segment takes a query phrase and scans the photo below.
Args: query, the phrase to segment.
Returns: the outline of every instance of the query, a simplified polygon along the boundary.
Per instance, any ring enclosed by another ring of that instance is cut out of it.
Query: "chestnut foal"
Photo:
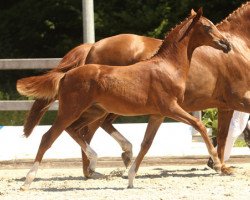
[[[242,50],[235,51],[225,58],[224,54],[217,51],[210,52],[208,57],[207,49],[210,47],[199,48],[192,58],[192,62],[190,69],[193,73],[189,73],[189,77],[187,81],[184,102],[185,108],[188,112],[204,109],[210,107],[218,107],[218,146],[217,150],[219,158],[223,164],[222,171],[225,174],[230,174],[234,171],[224,165],[224,150],[230,121],[233,113],[233,109],[238,109],[234,106],[227,104],[231,101],[226,102],[220,95],[216,95],[211,88],[215,88],[216,80],[226,72],[218,70],[218,73],[214,73],[214,68],[222,68],[227,66],[228,60],[232,64],[231,68],[238,68],[239,65],[243,70],[249,67],[249,62],[241,62],[248,55],[249,47],[242,49],[248,43],[249,29],[250,3],[248,2],[237,9],[219,24],[217,26],[218,30],[225,34],[232,39],[234,46]],[[92,45],[88,44],[83,44],[75,48],[66,54],[60,63],[53,71],[56,72],[65,72],[84,63],[89,63],[113,65],[126,65],[134,63],[147,58],[152,55],[163,41],[152,38],[129,34],[122,34],[115,36],[109,37],[95,43],[89,52],[89,50]],[[106,131],[120,144],[123,151],[122,156],[124,163],[126,167],[130,164],[132,156],[132,145],[113,127],[111,123],[118,115],[110,114],[102,119],[85,127],[80,127],[79,131],[77,128],[82,123],[81,118],[84,122],[86,117],[86,111],[78,122],[74,123],[75,127],[70,126],[65,130],[74,138],[75,132],[79,132],[86,142],[90,142],[97,128],[100,126]],[[26,137],[28,137],[36,124],[38,124],[41,118],[55,99],[36,99],[29,113],[24,125],[24,132]],[[88,171],[89,161],[82,150],[83,162],[83,170],[85,177],[93,176]],[[223,87],[215,90],[219,93],[224,93],[224,90],[231,91]],[[203,74],[211,74],[214,76],[207,76],[200,79]],[[91,116],[91,109],[88,109],[87,115]],[[250,109],[244,109],[243,112],[250,112]],[[95,115],[96,110],[93,105],[93,114]],[[201,65],[204,70],[198,70]],[[247,85],[239,88],[248,88]],[[245,72],[243,76],[249,77]],[[240,98],[236,100],[240,103]],[[234,85],[237,82],[232,81]],[[245,55],[242,57],[238,54]],[[239,62],[242,64],[238,65]]]
[[[206,129],[201,122],[183,110],[179,105],[184,99],[185,84],[193,52],[198,46],[207,45],[227,52],[231,49],[228,41],[224,38],[212,23],[202,16],[202,10],[200,9],[197,14],[193,14],[168,34],[158,52],[150,59],[137,63],[133,65],[120,67],[116,66],[94,65],[87,65],[71,70],[65,74],[61,73],[48,74],[43,76],[26,78],[18,81],[17,88],[20,93],[29,96],[34,96],[40,98],[54,98],[58,93],[59,107],[57,118],[48,132],[44,134],[35,161],[34,165],[28,174],[22,189],[28,189],[35,176],[43,156],[46,151],[60,134],[64,130],[77,120],[91,105],[98,105],[106,111],[122,115],[150,115],[148,126],[141,147],[140,151],[129,171],[129,188],[133,187],[133,182],[135,175],[144,156],[148,150],[160,125],[166,116],[191,125],[200,132],[207,146],[209,152],[215,163],[215,170],[220,171],[221,165],[216,152],[207,135]],[[87,143],[79,139],[79,144],[90,160],[90,168],[92,168],[96,160],[96,154]]]

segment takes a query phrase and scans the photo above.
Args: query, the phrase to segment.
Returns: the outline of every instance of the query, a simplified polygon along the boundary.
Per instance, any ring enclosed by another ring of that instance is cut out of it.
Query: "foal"
[[[87,65],[71,70],[65,74],[59,73],[52,75],[28,78],[18,81],[17,88],[20,93],[41,98],[50,98],[58,93],[59,105],[58,115],[54,123],[47,133],[43,137],[33,167],[27,175],[25,182],[21,189],[28,189],[35,176],[36,172],[44,154],[63,130],[69,126],[74,122],[92,105],[97,105],[109,112],[124,115],[150,115],[148,126],[141,147],[141,149],[135,161],[129,171],[129,188],[133,187],[133,180],[143,158],[151,145],[155,135],[160,125],[166,116],[191,125],[200,132],[207,146],[209,152],[215,163],[215,169],[220,171],[221,165],[216,152],[208,137],[204,125],[197,119],[193,117],[183,110],[179,105],[183,100],[185,88],[185,83],[193,51],[198,47],[202,45],[207,45],[228,52],[230,49],[230,45],[211,22],[202,16],[202,10],[200,9],[197,14],[193,14],[168,34],[158,52],[150,59],[133,65],[120,67],[118,66],[92,65]],[[85,143],[79,140],[79,143],[91,162],[90,169],[94,168],[96,153]],[[49,79],[53,79],[53,84],[47,84]]]

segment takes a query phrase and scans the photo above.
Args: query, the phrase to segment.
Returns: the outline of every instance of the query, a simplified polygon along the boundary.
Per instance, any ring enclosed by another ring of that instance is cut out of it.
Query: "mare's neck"
[[[245,40],[249,40],[250,30],[250,22],[249,24],[250,18],[250,3],[247,3],[235,11],[231,14],[225,19],[220,23],[217,26],[217,28],[221,31],[229,34],[234,35],[241,37],[241,39]]]

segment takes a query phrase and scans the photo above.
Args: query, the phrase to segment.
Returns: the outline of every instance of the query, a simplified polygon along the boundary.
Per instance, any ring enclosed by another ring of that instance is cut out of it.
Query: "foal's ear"
[[[199,15],[199,17],[203,15],[203,8],[201,6],[197,12],[197,15]]]
[[[196,11],[195,13],[194,9],[191,9],[191,11],[190,15],[192,16],[196,15]]]
[[[195,17],[194,17],[193,21],[196,22],[199,20],[203,13],[203,11],[202,6],[197,12]]]

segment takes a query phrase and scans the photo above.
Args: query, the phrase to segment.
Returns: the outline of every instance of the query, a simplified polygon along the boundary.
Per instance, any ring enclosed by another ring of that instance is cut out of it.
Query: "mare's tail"
[[[24,135],[25,137],[29,137],[33,130],[36,125],[39,124],[39,123],[43,116],[49,108],[51,104],[56,100],[54,99],[47,100],[45,99],[36,99],[26,117],[23,130],[24,131]]]

